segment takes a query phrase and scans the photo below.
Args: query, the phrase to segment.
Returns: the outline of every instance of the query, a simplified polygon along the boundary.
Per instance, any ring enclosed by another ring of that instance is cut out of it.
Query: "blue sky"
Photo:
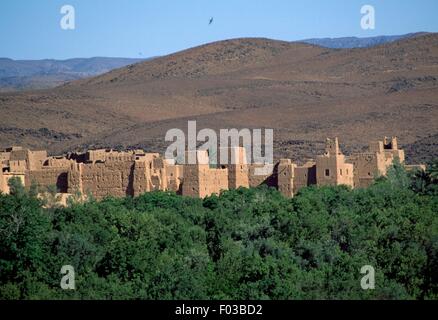
[[[438,0],[432,0],[291,0],[98,0],[0,0],[0,57],[7,57],[15,59],[42,59],[46,58],[65,59],[75,57],[110,56],[115,57],[147,57],[167,54],[198,45],[219,40],[241,37],[264,37],[291,41],[308,38],[323,37],[393,35],[421,31],[438,32]],[[376,30],[362,30],[360,26],[361,15],[360,9],[365,4],[374,5],[376,12]],[[62,30],[60,26],[61,15],[60,8],[67,4],[74,6],[76,13],[76,30]],[[209,18],[214,16],[214,23],[208,27]]]

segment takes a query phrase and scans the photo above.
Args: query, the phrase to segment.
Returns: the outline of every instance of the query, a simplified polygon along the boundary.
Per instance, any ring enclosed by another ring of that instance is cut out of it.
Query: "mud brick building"
[[[101,199],[107,196],[121,197],[138,195],[156,190],[173,191],[184,196],[199,197],[203,198],[212,194],[218,194],[223,190],[235,189],[241,187],[254,187],[264,184],[275,187],[286,197],[293,197],[301,188],[311,185],[345,185],[355,188],[367,187],[379,176],[386,175],[390,165],[397,160],[410,170],[417,169],[425,170],[423,165],[406,165],[404,151],[398,148],[397,138],[385,138],[381,141],[373,141],[366,152],[352,154],[347,156],[342,153],[337,139],[327,139],[325,153],[317,156],[315,161],[309,161],[300,167],[289,159],[281,159],[276,163],[268,166],[268,170],[262,175],[256,174],[263,164],[248,164],[244,147],[219,149],[218,158],[226,153],[228,161],[223,164],[212,164],[208,151],[192,151],[196,160],[194,164],[178,164],[171,160],[166,159],[158,153],[146,153],[142,150],[136,150],[120,152],[109,149],[91,150],[84,153],[71,153],[65,156],[49,157],[46,151],[33,151],[19,147],[13,147],[0,151],[0,192],[9,193],[8,180],[13,177],[18,177],[27,188],[33,183],[43,189],[53,185],[62,195],[75,194],[90,195],[97,199]]]

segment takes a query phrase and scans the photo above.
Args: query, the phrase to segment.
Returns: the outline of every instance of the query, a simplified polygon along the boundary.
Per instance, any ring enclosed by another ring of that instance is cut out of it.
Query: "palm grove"
[[[278,191],[264,186],[254,189],[241,189],[229,191],[203,199],[193,199],[166,192],[151,192],[135,198],[108,198],[99,202],[90,199],[83,203],[72,199],[67,207],[56,206],[55,191],[50,189],[43,199],[37,197],[36,187],[25,190],[17,180],[10,180],[11,195],[0,195],[0,299],[438,299],[438,179],[436,162],[426,172],[408,173],[398,164],[394,164],[386,177],[379,178],[370,188],[353,190],[346,187],[307,187],[292,199],[285,198]],[[60,286],[62,265],[72,265],[75,271],[75,290],[63,290]],[[375,268],[375,290],[362,290],[360,268],[368,264]]]

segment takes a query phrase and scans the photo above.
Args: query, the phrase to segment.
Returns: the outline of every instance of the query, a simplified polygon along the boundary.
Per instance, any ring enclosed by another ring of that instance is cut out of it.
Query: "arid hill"
[[[33,148],[45,148],[54,154],[87,147],[113,147],[117,148],[138,147],[162,152],[166,146],[164,135],[168,128],[187,128],[187,120],[198,120],[198,128],[274,128],[276,157],[284,156],[303,161],[321,151],[326,136],[338,136],[345,152],[361,150],[369,141],[388,135],[397,135],[401,144],[407,151],[408,161],[427,161],[438,156],[438,34],[427,34],[371,48],[349,49],[329,49],[302,43],[294,43],[264,39],[236,39],[212,43],[116,70],[94,78],[75,81],[54,89],[28,92],[0,94],[0,147],[17,144]]]
[[[146,59],[115,58],[106,57],[96,57],[92,58],[79,58],[64,60],[55,60],[51,59],[37,60],[14,60],[6,58],[0,58],[0,92],[7,92],[36,89],[44,89],[56,87],[70,81],[76,80],[99,75],[114,69],[124,67],[128,65],[144,61]]]
[[[395,41],[426,34],[426,32],[419,32],[415,33],[412,33],[400,35],[384,36],[362,37],[352,37],[330,38],[323,38],[307,39],[301,41],[303,42],[320,46],[330,48],[344,49],[351,48],[366,48],[393,42]]]

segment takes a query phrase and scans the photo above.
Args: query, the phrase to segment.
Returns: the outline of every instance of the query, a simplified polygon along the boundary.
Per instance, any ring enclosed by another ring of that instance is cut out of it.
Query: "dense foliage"
[[[385,178],[381,178],[368,189],[351,190],[346,187],[307,187],[292,199],[286,199],[278,191],[265,187],[230,191],[204,199],[193,199],[164,192],[151,192],[136,198],[108,198],[99,202],[91,200],[85,203],[72,201],[68,207],[58,207],[36,197],[35,190],[25,191],[16,181],[11,183],[11,195],[0,195],[0,298],[5,299],[438,299],[438,195],[436,166],[426,173],[408,174],[396,164]],[[73,265],[76,273],[76,290],[64,290],[60,288],[62,265]],[[377,273],[375,290],[362,290],[360,268],[365,265],[372,265]]]

